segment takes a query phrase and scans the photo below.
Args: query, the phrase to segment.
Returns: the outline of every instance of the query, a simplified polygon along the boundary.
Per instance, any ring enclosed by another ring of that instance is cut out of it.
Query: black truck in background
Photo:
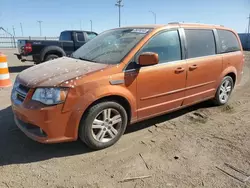
[[[65,31],[63,31],[60,35],[59,40],[18,40],[18,54],[15,54],[19,60],[23,62],[27,60],[35,61],[33,62],[37,64],[64,56],[68,56],[70,55],[76,50],[83,45],[88,41],[97,36],[97,33],[90,31],[84,31],[69,30]]]

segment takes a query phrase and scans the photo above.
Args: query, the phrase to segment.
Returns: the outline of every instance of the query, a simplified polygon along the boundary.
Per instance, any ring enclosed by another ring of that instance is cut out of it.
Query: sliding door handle
[[[185,69],[181,67],[178,67],[175,71],[175,73],[180,73],[185,71]]]

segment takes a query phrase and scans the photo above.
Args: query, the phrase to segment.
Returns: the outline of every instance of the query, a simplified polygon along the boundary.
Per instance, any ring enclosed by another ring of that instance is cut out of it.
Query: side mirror
[[[141,54],[140,55],[138,59],[139,65],[145,66],[158,64],[159,61],[158,54],[151,52],[145,52]]]

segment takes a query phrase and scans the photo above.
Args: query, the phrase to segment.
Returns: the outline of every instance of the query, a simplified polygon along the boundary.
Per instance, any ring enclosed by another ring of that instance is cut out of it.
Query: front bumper
[[[58,105],[49,107],[41,108],[37,108],[37,104],[31,104],[27,105],[21,104],[15,104],[15,101],[12,100],[12,108],[14,115],[16,125],[31,139],[41,143],[56,143],[72,141],[77,140],[77,136],[76,132],[77,128],[76,119],[73,118],[71,112],[62,112],[63,104]]]

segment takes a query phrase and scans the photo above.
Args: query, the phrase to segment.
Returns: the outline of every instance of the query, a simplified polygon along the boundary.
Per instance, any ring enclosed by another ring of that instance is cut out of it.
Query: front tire
[[[214,101],[215,104],[221,106],[219,105],[223,105],[227,103],[233,90],[234,86],[234,82],[232,78],[233,77],[227,76],[225,77],[224,77],[220,85],[217,90]]]
[[[128,117],[125,109],[119,103],[112,101],[104,101],[106,102],[101,102],[92,106],[86,113],[83,117],[79,129],[79,136],[82,141],[86,143],[87,146],[91,148],[96,150],[103,149],[112,145],[118,141],[123,134],[126,128],[128,121]]]

